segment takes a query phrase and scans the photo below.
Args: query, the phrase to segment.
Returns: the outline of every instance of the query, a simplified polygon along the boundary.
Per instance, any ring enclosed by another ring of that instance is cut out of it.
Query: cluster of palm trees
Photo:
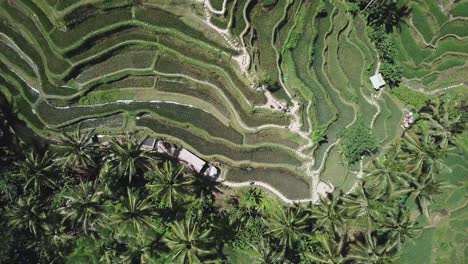
[[[413,200],[418,204],[423,215],[429,217],[429,207],[434,196],[446,186],[433,177],[443,167],[442,158],[454,143],[454,136],[465,129],[465,120],[449,102],[430,104],[420,112],[417,124],[405,133],[402,140],[396,143],[382,155],[374,160],[367,177],[361,180],[353,192],[346,194],[336,192],[323,199],[320,205],[304,205],[287,206],[280,204],[268,195],[255,187],[228,195],[213,195],[221,192],[216,183],[191,173],[174,161],[166,159],[141,149],[141,143],[131,137],[115,138],[104,144],[98,145],[91,143],[92,132],[65,133],[60,144],[40,153],[28,151],[10,172],[1,174],[0,236],[7,246],[0,248],[0,262],[97,263],[242,263],[242,251],[252,263],[390,263],[397,257],[401,244],[418,234],[420,227],[409,213],[406,203]]]
[[[1,198],[7,202],[1,209],[5,226],[10,225],[14,228],[5,234],[5,238],[11,240],[10,254],[16,253],[10,260],[29,262],[35,262],[38,258],[45,262],[63,262],[68,254],[72,253],[75,239],[79,238],[94,239],[95,254],[104,256],[99,261],[115,262],[116,260],[132,263],[137,259],[150,259],[149,251],[165,253],[165,249],[171,249],[171,257],[195,259],[196,254],[201,253],[201,247],[197,246],[199,239],[203,239],[210,232],[206,226],[199,238],[197,220],[193,218],[184,219],[181,215],[185,210],[184,205],[200,197],[191,197],[187,194],[193,187],[194,177],[174,161],[164,160],[152,153],[142,150],[142,142],[136,142],[132,137],[111,139],[105,146],[99,146],[91,142],[92,130],[84,134],[79,130],[71,134],[65,133],[60,144],[51,150],[39,153],[33,151],[25,154],[24,159],[16,163],[15,170],[3,175],[2,183],[10,183],[10,189]],[[181,252],[175,248],[186,243],[194,246],[189,249],[184,246]],[[15,241],[19,234],[28,238],[21,241]],[[21,247],[20,255],[15,247]],[[138,242],[128,244],[129,240]],[[153,256],[162,255],[154,252]],[[159,244],[153,247],[152,242]]]

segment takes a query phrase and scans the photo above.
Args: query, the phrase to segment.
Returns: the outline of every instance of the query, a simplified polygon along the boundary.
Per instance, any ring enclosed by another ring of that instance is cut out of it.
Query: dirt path
[[[313,202],[313,200],[311,199],[303,199],[293,200],[289,199],[282,194],[282,193],[271,186],[263,182],[258,181],[244,182],[236,183],[238,182],[223,181],[222,184],[229,187],[234,188],[243,188],[252,186],[256,186],[261,187],[267,190],[275,195],[279,198],[284,202],[289,204],[300,203],[309,202]]]
[[[428,95],[433,95],[453,89],[465,86],[468,86],[468,80],[467,82],[463,82],[458,84],[445,87],[436,89],[435,90],[427,91],[422,88],[415,88],[408,84],[405,84],[405,86],[411,90],[422,93]]]

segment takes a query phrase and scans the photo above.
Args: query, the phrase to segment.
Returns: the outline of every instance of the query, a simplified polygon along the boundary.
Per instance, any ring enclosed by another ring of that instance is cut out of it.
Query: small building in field
[[[377,73],[376,75],[370,77],[371,82],[375,90],[378,90],[382,88],[386,84],[381,73]]]
[[[181,149],[181,147],[174,143],[169,142],[161,139],[158,139],[156,143],[156,150],[157,152],[167,156],[172,159],[177,157],[178,156]]]
[[[203,171],[203,175],[212,179],[216,179],[219,176],[220,172],[219,168],[215,167],[217,166],[210,165],[208,166],[205,167],[207,168]]]
[[[145,138],[142,143],[141,148],[148,151],[152,151],[154,149],[156,142],[156,140],[152,138]]]
[[[195,172],[201,174],[207,162],[203,160],[194,154],[187,150],[183,148],[182,148],[179,153],[178,157],[179,161],[185,164],[189,169],[194,171]]]

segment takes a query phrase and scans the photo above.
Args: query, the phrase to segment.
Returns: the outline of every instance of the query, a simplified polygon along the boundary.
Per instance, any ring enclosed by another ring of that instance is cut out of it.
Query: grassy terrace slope
[[[56,137],[62,129],[96,128],[99,133],[120,134],[130,131],[166,138],[179,143],[204,158],[223,162],[224,179],[236,182],[257,181],[268,183],[289,198],[299,199],[310,198],[317,182],[317,177],[344,190],[350,189],[355,180],[356,165],[347,165],[342,156],[339,141],[343,132],[358,119],[369,125],[382,145],[390,142],[397,135],[402,113],[396,103],[386,91],[378,95],[372,88],[368,78],[376,69],[377,52],[365,33],[365,18],[348,14],[345,0],[305,1],[280,0],[266,8],[261,1],[241,0],[211,1],[212,11],[203,1],[145,0],[92,1],[0,0],[0,89],[15,106],[21,117],[40,135]],[[466,55],[466,22],[463,5],[455,4],[443,12],[430,1],[415,1],[412,5],[415,12],[402,27],[402,32],[394,34],[400,58],[405,68],[405,81],[417,88],[419,84],[428,84],[427,90],[458,83],[466,71],[465,60],[459,58]],[[267,77],[274,101],[287,105],[290,111],[282,111],[272,106],[272,99],[263,91],[254,88],[259,76]],[[325,130],[328,140],[319,146],[311,141],[311,133],[317,129]],[[428,21],[420,21],[417,12],[428,12],[432,15],[423,17]]]
[[[458,85],[467,81],[466,76],[468,72],[466,65],[466,58],[468,55],[468,27],[468,12],[466,1],[455,1],[453,4],[449,1],[441,1],[445,4],[438,5],[436,1],[411,1],[412,13],[401,26],[401,29],[394,34],[393,37],[397,45],[398,59],[402,62],[404,69],[405,84],[414,88],[429,90],[434,90],[454,85]]]

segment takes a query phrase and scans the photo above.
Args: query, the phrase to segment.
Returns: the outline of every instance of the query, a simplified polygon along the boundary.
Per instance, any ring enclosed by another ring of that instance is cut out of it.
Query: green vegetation
[[[310,263],[321,262],[354,263],[383,263],[401,261],[464,263],[464,240],[466,152],[467,37],[466,1],[351,1],[233,0],[187,1],[78,0],[0,1],[0,203],[1,263]],[[173,142],[221,169],[216,182],[196,174],[173,159],[142,149],[140,139],[148,136]],[[380,71],[390,87],[376,92],[368,78]],[[335,188],[333,194],[321,194],[326,183]],[[414,112],[414,123],[405,126],[408,112]]]
[[[391,94],[393,95],[406,104],[418,110],[425,106],[427,101],[428,101],[433,97],[419,92],[413,91],[403,86],[398,86],[400,87],[396,87],[391,90]]]
[[[366,154],[370,154],[376,151],[379,147],[375,137],[369,127],[365,125],[362,121],[358,121],[353,125],[344,131],[342,139],[341,145],[343,149],[343,154],[346,158],[349,163],[353,163],[359,160],[361,156]]]

